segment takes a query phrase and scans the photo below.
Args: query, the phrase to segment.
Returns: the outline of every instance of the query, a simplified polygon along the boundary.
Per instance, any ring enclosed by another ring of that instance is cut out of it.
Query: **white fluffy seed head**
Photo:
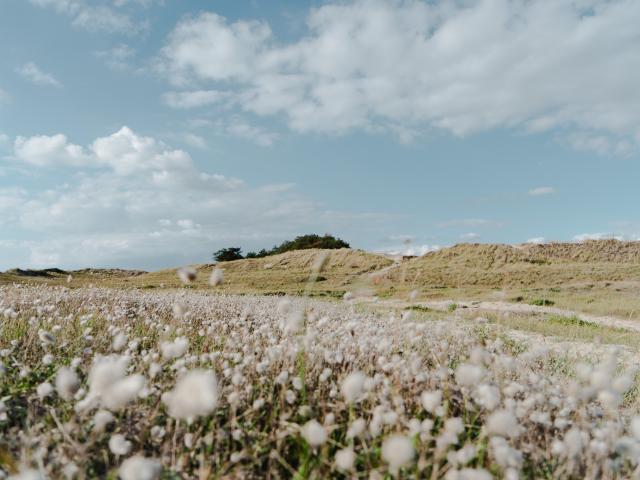
[[[433,391],[426,391],[421,394],[421,402],[424,409],[428,412],[433,414],[440,405],[442,401],[442,391],[438,390]]]
[[[342,395],[344,396],[346,402],[351,403],[358,401],[362,395],[366,377],[363,373],[357,371],[351,373],[343,380],[341,388]]]
[[[315,420],[310,420],[302,427],[301,432],[303,437],[307,442],[311,446],[315,448],[323,444],[327,439],[327,433],[324,427],[320,423]]]
[[[462,364],[455,370],[455,377],[456,381],[460,386],[467,387],[473,387],[477,385],[482,379],[484,375],[484,368],[478,365],[470,364]]]
[[[346,448],[338,451],[335,455],[335,464],[337,468],[342,471],[351,471],[353,470],[356,457],[354,450],[351,448]]]
[[[75,371],[70,368],[63,367],[58,370],[55,381],[56,390],[59,396],[65,400],[71,400],[80,387],[80,383]]]
[[[410,464],[413,460],[415,453],[412,442],[408,437],[401,435],[392,435],[383,442],[381,453],[383,460],[388,463],[390,472],[394,475],[397,474],[399,469]]]
[[[118,334],[114,336],[112,343],[112,350],[116,352],[118,352],[124,348],[127,343],[127,336],[123,333],[118,333]]]
[[[197,277],[197,272],[194,268],[188,267],[184,267],[177,270],[177,274],[179,278],[182,283],[187,284],[191,283],[195,281]]]
[[[520,427],[514,414],[508,410],[497,410],[489,416],[486,423],[487,431],[490,435],[499,436],[507,438],[514,438],[518,436],[520,431]]]
[[[217,286],[221,285],[224,281],[224,275],[222,269],[218,268],[214,268],[210,276],[209,280],[209,284],[214,287]]]
[[[94,431],[99,432],[103,432],[107,426],[115,421],[115,418],[112,413],[106,410],[100,410],[93,416]]]
[[[110,437],[108,444],[110,451],[115,455],[124,455],[128,454],[131,449],[131,442],[127,440],[122,434],[115,434]]]
[[[189,345],[188,339],[185,337],[177,337],[173,341],[161,342],[160,348],[162,355],[163,359],[167,360],[171,360],[182,356],[188,351]]]
[[[54,389],[52,385],[48,382],[44,382],[38,386],[36,390],[38,395],[40,399],[43,399],[47,397],[53,393]]]
[[[120,467],[118,472],[121,479],[124,480],[155,480],[159,479],[162,472],[162,465],[156,460],[136,455],[125,460]]]
[[[183,419],[189,422],[198,417],[208,415],[216,408],[218,399],[218,389],[216,376],[212,371],[197,369],[188,372],[178,380],[173,390],[165,393],[161,398],[167,407],[169,415],[177,419]]]

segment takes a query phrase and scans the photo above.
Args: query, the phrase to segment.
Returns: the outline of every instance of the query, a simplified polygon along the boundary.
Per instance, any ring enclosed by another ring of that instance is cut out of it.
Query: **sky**
[[[636,0],[363,0],[326,1],[158,0],[0,0],[0,270],[16,267],[112,267],[154,269],[209,261],[215,249],[238,245],[246,251],[269,247],[303,233],[332,233],[367,251],[421,253],[462,242],[505,242],[581,241],[592,238],[640,239],[640,3]]]

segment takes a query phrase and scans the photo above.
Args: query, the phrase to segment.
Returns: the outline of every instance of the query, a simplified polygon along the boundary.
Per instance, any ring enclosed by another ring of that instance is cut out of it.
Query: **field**
[[[603,242],[570,251],[564,248],[505,258],[502,249],[455,249],[404,261],[352,250],[294,252],[271,257],[195,267],[195,280],[173,270],[152,273],[111,270],[15,272],[3,273],[0,288],[0,478],[120,478],[124,480],[170,478],[435,478],[458,479],[519,478],[627,478],[637,476],[640,457],[639,377],[640,324],[636,325],[636,247]],[[224,272],[224,282],[208,283],[214,269]]]

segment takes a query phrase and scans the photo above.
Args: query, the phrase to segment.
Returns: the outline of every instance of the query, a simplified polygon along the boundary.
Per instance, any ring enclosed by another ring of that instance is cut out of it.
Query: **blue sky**
[[[152,269],[208,260],[212,251],[231,244],[258,250],[304,232],[335,233],[359,248],[377,251],[423,251],[460,242],[575,241],[598,237],[640,238],[638,199],[640,123],[640,2],[628,0],[493,0],[428,2],[420,0],[275,1],[83,0],[0,0],[0,231],[0,268],[110,266]]]

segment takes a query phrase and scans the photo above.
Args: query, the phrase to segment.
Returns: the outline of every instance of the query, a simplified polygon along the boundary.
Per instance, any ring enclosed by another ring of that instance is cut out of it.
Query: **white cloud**
[[[248,140],[260,146],[271,146],[278,138],[277,134],[268,131],[258,126],[253,125],[238,117],[233,117],[227,124],[223,126],[224,132],[228,135],[238,138]]]
[[[173,108],[180,109],[186,109],[216,104],[220,103],[229,97],[226,93],[215,90],[198,90],[194,91],[168,92],[162,95],[164,103]]]
[[[389,255],[398,256],[402,255],[405,256],[421,256],[427,253],[437,251],[441,249],[442,247],[438,245],[423,244],[421,245],[406,245],[383,248],[375,250],[377,253],[381,253]]]
[[[90,160],[88,155],[82,147],[69,143],[66,136],[61,134],[50,136],[41,136],[25,137],[19,136],[15,139],[14,146],[14,152],[15,158],[26,163],[39,166],[53,166],[60,165],[81,166],[89,164]]]
[[[4,103],[8,101],[10,97],[8,93],[4,90],[1,87],[0,89],[0,104]]]
[[[529,190],[528,193],[529,196],[540,196],[547,195],[555,193],[555,189],[552,187],[547,186],[543,186],[541,187],[537,187]]]
[[[45,86],[62,87],[62,84],[51,74],[44,72],[33,62],[29,62],[17,68],[14,71],[30,82],[40,86]]]
[[[160,70],[176,85],[190,88],[204,86],[229,93],[243,110],[260,115],[282,115],[294,130],[339,133],[357,129],[397,132],[427,131],[436,127],[460,135],[500,128],[518,128],[525,131],[542,131],[558,128],[567,133],[587,130],[606,136],[640,137],[640,58],[637,54],[637,26],[640,22],[640,2],[629,0],[539,1],[517,0],[481,0],[470,2],[427,2],[416,0],[356,0],[326,4],[309,12],[305,34],[295,41],[285,42],[275,38],[269,25],[262,21],[231,21],[212,13],[204,13],[181,20],[170,35],[161,53]]]
[[[480,238],[480,235],[476,233],[472,232],[468,232],[470,233],[467,233],[460,235],[460,239],[468,241],[476,240]]]
[[[58,13],[66,15],[70,17],[73,26],[87,31],[94,32],[119,33],[129,35],[133,35],[148,29],[148,22],[136,22],[127,14],[116,11],[107,4],[99,5],[93,5],[87,4],[85,0],[29,0],[32,4],[39,7],[52,9]]]
[[[566,142],[573,148],[580,151],[593,152],[602,155],[607,155],[612,154],[622,156],[630,155],[637,147],[631,140],[624,138],[618,138],[612,135],[606,135],[582,132],[576,132],[566,136]]]
[[[546,239],[543,237],[535,237],[527,239],[525,243],[534,244],[542,244],[546,243]]]
[[[22,247],[30,257],[20,261],[14,252],[0,252],[0,264],[13,266],[18,263],[40,266],[56,264],[66,266],[108,265],[153,268],[207,260],[215,249],[237,243],[247,248],[264,247],[305,231],[330,231],[340,235],[347,230],[390,220],[373,214],[355,214],[329,211],[298,193],[289,185],[250,186],[238,179],[200,170],[187,152],[174,149],[154,138],[142,136],[125,126],[115,133],[95,140],[86,146],[74,145],[63,134],[22,138],[16,144],[14,155],[34,165],[80,164],[92,167],[66,176],[66,183],[32,190],[15,188],[0,190],[0,220],[3,232],[21,231]]]
[[[582,233],[584,234],[575,235],[572,240],[578,242],[582,242],[590,240],[600,240],[609,239],[624,240],[628,238],[624,235],[612,233]]]
[[[437,225],[440,228],[470,227],[473,228],[499,228],[503,226],[503,223],[498,221],[483,219],[472,218],[468,219],[456,219],[442,222]]]
[[[120,44],[110,49],[95,52],[95,55],[99,58],[103,59],[109,69],[122,71],[132,69],[131,61],[137,51],[126,44]]]

